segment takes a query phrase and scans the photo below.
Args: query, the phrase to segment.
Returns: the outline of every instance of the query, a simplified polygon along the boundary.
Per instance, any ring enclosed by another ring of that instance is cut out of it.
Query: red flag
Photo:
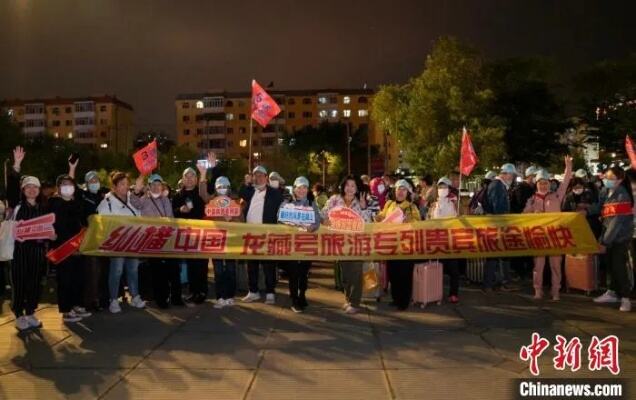
[[[460,173],[468,177],[478,162],[478,158],[474,149],[472,143],[469,132],[464,127],[463,131],[461,148],[460,165]]]
[[[266,127],[270,120],[280,113],[281,109],[278,105],[260,85],[254,80],[252,82],[252,109],[251,117],[263,127]]]
[[[629,157],[631,163],[631,167],[632,169],[636,169],[636,150],[634,149],[634,145],[632,141],[629,136],[630,135],[626,135],[625,144],[626,151]]]
[[[147,175],[151,173],[157,166],[157,144],[155,139],[143,148],[134,153],[133,157],[136,166],[142,175]]]

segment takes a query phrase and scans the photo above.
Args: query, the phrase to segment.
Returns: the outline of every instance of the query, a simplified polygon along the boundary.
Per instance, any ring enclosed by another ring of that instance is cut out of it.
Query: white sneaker
[[[231,299],[225,299],[226,305],[227,306],[234,306],[235,304],[235,302],[233,298],[229,298]]]
[[[348,314],[355,314],[359,311],[356,308],[350,305],[347,305],[349,306],[345,309],[345,313]]]
[[[42,327],[42,322],[32,315],[26,315],[25,318],[31,328],[38,328]]]
[[[65,313],[63,315],[63,321],[65,322],[72,323],[81,321],[83,319],[78,315],[76,314],[74,310],[69,311],[71,312]]]
[[[258,293],[248,292],[248,294],[241,300],[244,302],[251,303],[249,302],[257,301],[261,299],[261,295]]]
[[[268,293],[266,296],[265,304],[272,305],[276,304],[275,303],[275,295],[272,293]]]
[[[341,308],[342,310],[346,310],[349,306],[350,308],[350,304],[349,302],[345,302],[342,306]]]
[[[76,314],[82,318],[86,318],[91,316],[93,314],[89,312],[83,307],[82,307],[77,306],[73,308],[73,310],[75,313]]]
[[[631,302],[630,298],[625,297],[621,299],[621,305],[619,309],[619,310],[623,312],[630,312],[631,310]]]
[[[112,300],[109,306],[109,311],[114,314],[116,313],[120,313],[121,311],[121,307],[118,300],[116,299],[114,300]]]
[[[131,306],[135,308],[141,309],[145,308],[146,304],[146,302],[142,300],[140,296],[138,295],[134,297],[131,302]]]
[[[25,316],[21,316],[16,319],[16,328],[18,331],[22,331],[26,330],[30,328],[28,321]]]
[[[620,301],[618,297],[616,295],[614,291],[608,290],[605,293],[598,297],[594,298],[593,302],[598,303],[615,303]]]
[[[220,309],[225,307],[227,304],[226,300],[224,299],[218,299],[214,305],[213,307],[216,309]]]

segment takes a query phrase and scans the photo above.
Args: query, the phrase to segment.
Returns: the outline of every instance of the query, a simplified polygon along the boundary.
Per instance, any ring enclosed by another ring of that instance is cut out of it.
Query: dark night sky
[[[403,82],[420,71],[434,39],[441,35],[453,35],[472,44],[489,56],[541,55],[554,57],[568,69],[607,57],[619,57],[636,50],[635,1],[541,1],[537,0],[421,1],[396,0],[386,1],[307,0],[231,1],[62,0],[48,1],[22,0],[0,0],[0,98],[16,97],[79,96],[103,93],[115,94],[135,106],[138,129],[161,129],[171,134],[174,129],[174,98],[177,93],[200,92],[209,89],[247,90],[252,76],[265,84],[273,80],[277,89],[336,87],[361,87],[366,81],[372,88],[382,83]]]

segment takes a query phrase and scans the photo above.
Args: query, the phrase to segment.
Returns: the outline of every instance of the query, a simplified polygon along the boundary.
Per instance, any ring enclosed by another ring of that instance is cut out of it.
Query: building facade
[[[14,99],[0,102],[0,107],[11,119],[14,123],[18,124],[27,137],[37,137],[48,133],[57,138],[72,139],[78,144],[89,145],[104,149],[111,149],[125,154],[131,150],[135,135],[134,126],[134,112],[132,106],[114,96],[94,96],[83,98],[64,98],[60,97],[28,100]]]
[[[268,158],[275,156],[284,134],[300,130],[306,126],[317,126],[324,121],[346,123],[351,133],[366,127],[369,135],[370,145],[376,149],[370,163],[372,173],[395,170],[400,164],[399,150],[395,139],[375,127],[370,117],[370,108],[373,91],[369,89],[328,89],[324,90],[267,90],[280,106],[282,112],[264,128],[253,122],[252,127],[252,146],[253,160],[267,163]],[[190,146],[202,154],[209,150],[215,151],[219,157],[233,159],[249,159],[249,138],[251,103],[251,92],[229,92],[220,91],[214,92],[178,95],[175,102],[177,143]]]

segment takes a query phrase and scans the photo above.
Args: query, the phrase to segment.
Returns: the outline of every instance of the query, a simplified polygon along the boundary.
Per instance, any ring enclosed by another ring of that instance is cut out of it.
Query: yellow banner
[[[89,227],[80,249],[83,254],[99,256],[121,256],[148,257],[304,260],[362,260],[497,257],[596,253],[598,245],[584,217],[578,213],[545,213],[490,216],[468,216],[400,224],[367,223],[362,231],[334,231],[323,225],[316,233],[308,233],[287,225],[265,225],[199,220],[95,215],[91,217]]]

